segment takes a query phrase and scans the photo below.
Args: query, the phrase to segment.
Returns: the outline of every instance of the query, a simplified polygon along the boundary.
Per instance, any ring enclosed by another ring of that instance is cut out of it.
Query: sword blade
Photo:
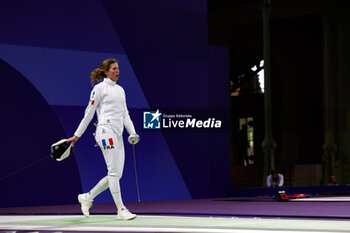
[[[132,143],[133,147],[133,151],[134,165],[135,173],[136,185],[138,200],[139,203],[140,201],[140,194],[139,189],[138,178],[137,169],[136,162],[135,149],[135,145],[133,144]]]

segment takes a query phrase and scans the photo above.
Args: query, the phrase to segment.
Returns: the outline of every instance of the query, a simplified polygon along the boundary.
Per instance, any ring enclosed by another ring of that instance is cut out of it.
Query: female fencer
[[[123,203],[121,193],[119,181],[122,176],[125,157],[123,140],[122,136],[124,125],[129,134],[128,142],[135,144],[139,141],[139,137],[136,133],[133,123],[130,118],[126,103],[125,93],[122,87],[116,83],[119,77],[119,68],[118,61],[111,58],[102,62],[99,68],[95,69],[90,75],[92,85],[94,86],[90,96],[90,100],[85,112],[84,116],[73,136],[67,140],[75,143],[81,137],[92,119],[96,110],[98,121],[95,136],[96,141],[101,149],[107,166],[108,174],[97,183],[89,192],[78,195],[78,200],[81,205],[82,212],[86,217],[90,217],[89,210],[92,207],[94,198],[99,194],[109,188],[115,204],[117,208],[117,219],[126,220],[134,219],[136,215],[130,212]]]

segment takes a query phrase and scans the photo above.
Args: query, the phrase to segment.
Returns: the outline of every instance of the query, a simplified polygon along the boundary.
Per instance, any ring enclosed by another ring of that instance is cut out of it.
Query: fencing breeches
[[[119,181],[122,176],[125,159],[124,147],[123,140],[122,136],[119,136],[114,133],[111,126],[107,125],[99,125],[97,128],[95,137],[97,142],[101,149],[107,166],[108,175],[100,180],[96,186],[89,192],[88,197],[91,201],[99,194],[104,191],[109,187],[111,193],[114,201],[118,209],[125,208],[124,203],[123,205],[121,194]]]

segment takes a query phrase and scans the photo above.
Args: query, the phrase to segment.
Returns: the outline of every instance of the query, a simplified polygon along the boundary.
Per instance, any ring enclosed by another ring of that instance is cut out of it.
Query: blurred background
[[[59,163],[49,158],[49,148],[55,141],[72,136],[84,114],[91,90],[89,75],[105,59],[112,57],[118,59],[121,73],[118,82],[125,90],[130,115],[141,138],[136,151],[141,201],[231,197],[237,190],[252,187],[266,188],[266,176],[274,169],[283,174],[285,187],[310,186],[321,187],[329,184],[329,176],[335,176],[340,186],[350,183],[349,113],[350,96],[347,68],[350,63],[350,54],[348,25],[350,20],[346,11],[350,6],[347,1],[323,1],[197,0],[162,1],[158,0],[102,0],[72,1],[14,0],[0,3],[0,63],[2,86],[0,94],[2,102],[2,131],[0,153],[0,207],[65,204],[76,203],[77,194],[90,190],[107,172],[100,148],[94,147],[93,128],[89,128],[75,146],[74,155]],[[200,111],[210,116],[220,112],[223,122],[223,130],[178,130],[172,131],[143,129],[143,111],[156,109],[185,113]],[[126,162],[121,185],[124,201],[135,201],[137,198],[131,146],[125,143]],[[108,191],[95,198],[97,203],[113,202]]]
[[[208,32],[209,43],[227,47],[229,52],[230,101],[232,130],[231,141],[232,186],[260,186],[262,181],[257,174],[267,173],[271,167],[284,174],[286,186],[329,184],[329,176],[336,176],[339,184],[349,184],[349,134],[348,130],[349,120],[348,72],[347,68],[349,64],[348,47],[349,34],[348,30],[349,18],[345,12],[349,6],[346,1],[314,1],[310,0],[292,1],[212,1],[208,0]],[[269,41],[270,68],[269,87],[268,94],[264,84],[264,49],[265,39]],[[266,153],[262,144],[266,137],[266,130],[271,131],[272,139],[270,143],[274,150],[273,157]],[[270,113],[271,126],[266,128],[266,112]],[[269,15],[268,25],[263,20],[263,12]],[[270,95],[270,99],[266,101],[266,94]],[[263,34],[268,30],[268,35]]]

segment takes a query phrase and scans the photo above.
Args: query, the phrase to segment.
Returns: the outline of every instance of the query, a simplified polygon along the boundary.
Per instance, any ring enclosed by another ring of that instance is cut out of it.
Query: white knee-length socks
[[[109,187],[112,196],[116,206],[118,210],[125,208],[125,207],[122,200],[120,188],[119,179],[120,178],[107,176],[103,178],[89,191],[91,192],[86,193],[86,198],[90,200],[91,201],[98,195],[104,191]]]
[[[113,198],[118,210],[120,210],[125,207],[122,200],[120,188],[119,178],[115,177],[108,177],[109,188]]]
[[[98,195],[107,189],[109,185],[108,184],[108,178],[107,176],[103,178],[102,178],[86,195],[87,199],[89,199],[91,201]]]

